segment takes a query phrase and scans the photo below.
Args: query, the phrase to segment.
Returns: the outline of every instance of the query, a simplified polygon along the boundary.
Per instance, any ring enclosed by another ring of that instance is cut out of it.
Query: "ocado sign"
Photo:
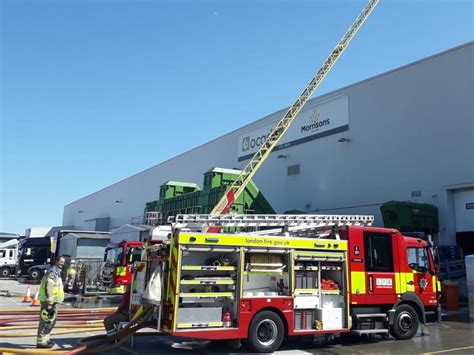
[[[242,151],[244,152],[249,150],[250,149],[259,148],[266,140],[270,132],[268,134],[264,134],[255,138],[253,138],[249,136],[243,138],[242,141]]]

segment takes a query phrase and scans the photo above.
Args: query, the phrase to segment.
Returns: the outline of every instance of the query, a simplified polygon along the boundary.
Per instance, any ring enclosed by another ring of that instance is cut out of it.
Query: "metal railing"
[[[438,276],[440,280],[449,280],[465,278],[466,276],[465,261],[462,259],[458,259],[456,260],[446,260],[440,263],[440,272]]]

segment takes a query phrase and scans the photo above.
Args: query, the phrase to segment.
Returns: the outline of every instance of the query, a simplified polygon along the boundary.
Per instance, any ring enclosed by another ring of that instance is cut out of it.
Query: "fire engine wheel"
[[[262,353],[275,352],[281,345],[284,338],[284,325],[282,319],[275,313],[271,311],[264,311],[257,314],[252,320],[249,330],[248,344],[253,351]]]
[[[41,273],[39,269],[33,268],[35,269],[31,269],[28,273],[28,279],[34,281],[38,281],[40,278],[41,277]]]
[[[5,268],[0,269],[0,276],[5,278],[8,277],[9,277],[10,273],[10,269],[7,267],[3,267]]]
[[[406,304],[402,304],[396,308],[396,310],[393,324],[390,328],[390,334],[397,339],[403,340],[412,338],[416,333],[418,329],[419,325],[419,321],[418,316],[415,310],[411,306]]]

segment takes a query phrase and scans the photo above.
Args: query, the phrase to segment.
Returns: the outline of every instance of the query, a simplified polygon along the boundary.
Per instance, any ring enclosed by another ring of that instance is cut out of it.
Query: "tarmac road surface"
[[[323,336],[315,337],[289,337],[275,354],[296,355],[323,354],[365,354],[369,353],[378,354],[387,354],[396,353],[413,354],[417,353],[428,354],[474,354],[474,320],[469,320],[466,308],[458,312],[445,312],[443,323],[424,326],[420,326],[419,332],[413,339],[402,341],[391,339],[385,340],[377,336],[374,340],[352,336],[329,338]],[[210,355],[251,354],[251,352],[244,349],[236,349],[225,342],[213,342],[158,335],[138,335],[133,338],[134,345],[129,341],[122,346],[106,354],[197,354]],[[21,301],[28,285],[12,280],[0,279],[0,309],[29,308]],[[83,334],[69,334],[51,337],[56,342],[59,348],[69,348],[74,347],[79,339],[103,332],[92,332]],[[35,338],[12,338],[0,337],[0,347],[14,347],[26,349],[34,349]],[[108,301],[104,300],[94,307],[106,307]],[[36,290],[37,285],[32,285],[32,295]],[[2,291],[9,291],[13,296],[5,297],[6,292]],[[65,304],[64,307],[72,307],[72,304]]]

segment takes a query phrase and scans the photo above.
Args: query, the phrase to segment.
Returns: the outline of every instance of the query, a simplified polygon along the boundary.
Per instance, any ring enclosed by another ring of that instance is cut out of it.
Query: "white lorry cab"
[[[18,239],[13,239],[0,244],[0,277],[4,278],[9,276],[15,273],[15,267],[18,255]]]

